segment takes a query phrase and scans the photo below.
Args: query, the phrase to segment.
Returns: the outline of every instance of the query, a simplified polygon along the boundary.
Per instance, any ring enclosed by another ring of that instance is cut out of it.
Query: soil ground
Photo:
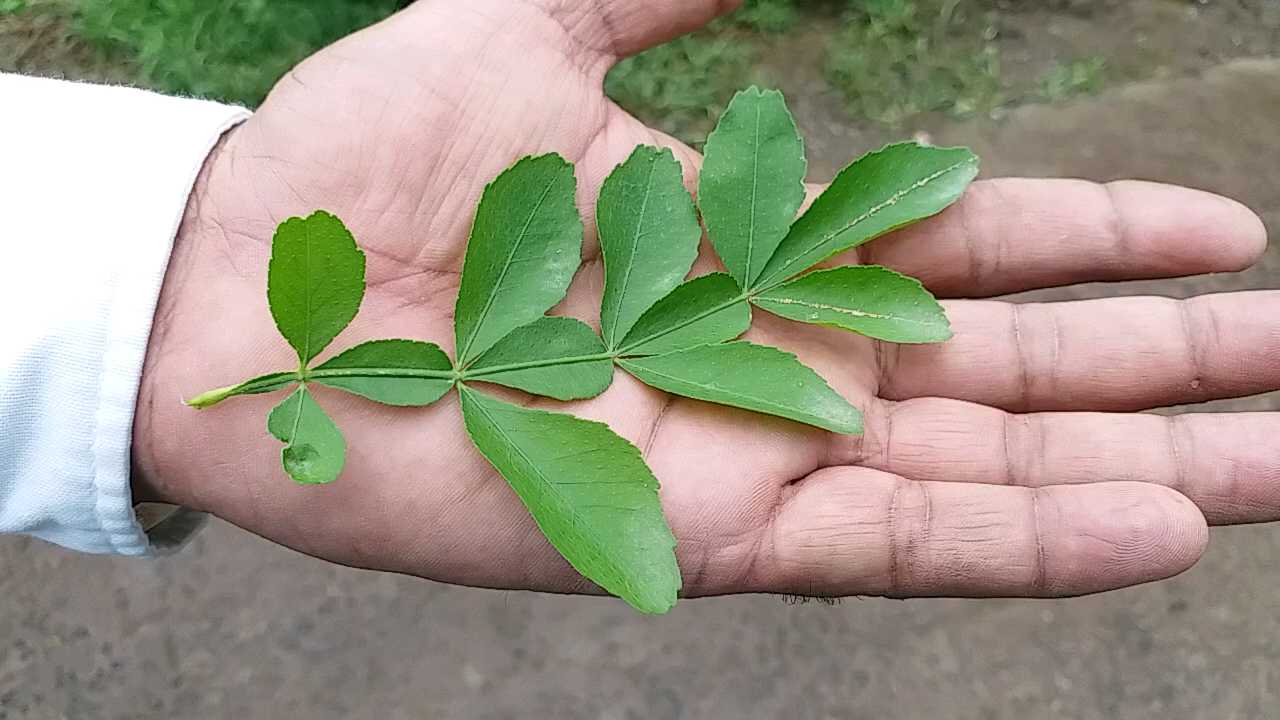
[[[835,605],[788,605],[776,597],[742,597],[686,602],[665,618],[641,618],[609,600],[472,590],[337,567],[274,546],[217,522],[179,556],[148,562],[82,557],[22,538],[0,539],[0,718],[189,718],[250,717],[368,718],[797,718],[1124,719],[1275,718],[1280,694],[1280,525],[1215,530],[1207,558],[1179,578],[1115,593],[1066,601],[851,600]],[[983,156],[985,174],[1153,179],[1188,184],[1238,197],[1264,215],[1274,241],[1280,239],[1280,60],[1236,60],[1280,51],[1273,26],[1231,20],[1238,3],[1153,2],[1064,4],[1027,31],[1031,48],[1060,36],[1063,42],[1110,42],[1122,55],[1146,13],[1174,13],[1146,34],[1149,53],[1170,69],[1149,81],[1117,84],[1094,99],[1016,109],[1000,120],[930,121],[919,128],[939,143],[971,144]],[[848,129],[827,94],[791,88],[818,178],[834,171],[823,159],[849,157],[881,141],[878,130]],[[1280,253],[1274,245],[1262,265],[1245,273],[1166,282],[1074,287],[1038,296],[1059,298],[1142,292],[1183,296],[1207,291],[1280,287]],[[1266,396],[1215,405],[1214,409],[1280,409],[1280,398]],[[1181,21],[1193,9],[1213,23]]]

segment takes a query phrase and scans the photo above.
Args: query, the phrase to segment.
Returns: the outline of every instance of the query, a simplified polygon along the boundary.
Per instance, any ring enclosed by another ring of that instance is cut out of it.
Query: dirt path
[[[1074,59],[1104,58],[1103,82],[1109,91],[1137,82],[1195,77],[1233,59],[1280,56],[1280,3],[1273,0],[1230,0],[1210,3],[1184,2],[1180,0],[1065,0],[1038,2],[1009,0],[994,25],[999,28],[1000,76],[1014,98],[1024,94],[1051,68]],[[822,72],[827,43],[839,33],[841,21],[837,14],[807,16],[792,33],[764,40],[757,80],[780,87],[787,95],[811,150],[811,168],[814,179],[828,179],[848,157],[891,141],[922,132],[940,137],[951,134],[958,121],[939,113],[920,117],[897,129],[851,121],[842,95],[831,87]],[[1007,123],[1002,111],[992,117],[975,117],[966,126],[996,132]]]

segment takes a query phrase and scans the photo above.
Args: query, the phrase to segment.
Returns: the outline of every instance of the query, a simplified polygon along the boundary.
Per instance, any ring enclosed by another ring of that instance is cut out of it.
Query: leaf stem
[[[442,370],[407,368],[303,368],[291,373],[280,373],[204,392],[186,401],[189,406],[200,409],[210,407],[233,395],[276,390],[282,381],[289,380],[305,383],[310,380],[345,377],[387,377],[439,379],[457,381],[468,379],[481,380],[485,377],[505,372],[590,362],[611,361],[630,356],[629,350],[640,342],[608,352],[558,358],[552,358],[500,365],[476,369],[467,368]],[[764,287],[746,291],[681,323],[641,340],[647,342],[658,339],[741,302],[749,302],[758,295],[786,282],[785,278]]]
[[[457,381],[468,379],[481,380],[485,377],[505,372],[590,362],[611,361],[630,356],[629,350],[641,342],[609,352],[559,358],[552,358],[500,365],[477,369],[468,368],[441,370],[406,368],[302,368],[292,373],[280,373],[204,392],[186,401],[189,406],[200,409],[207,408],[233,395],[272,390],[283,380],[292,380],[304,383],[310,380],[345,377],[389,377],[439,379]],[[763,287],[746,291],[681,323],[641,340],[647,342],[658,339],[741,302],[749,302],[757,296],[787,282],[786,278]]]
[[[185,401],[185,404],[192,408],[203,409],[214,405],[230,396],[240,385],[232,385],[210,390],[199,394]]]
[[[214,389],[201,393],[185,402],[188,406],[198,409],[204,409],[216,404],[234,395],[253,394],[262,393],[284,388],[291,382],[300,381],[304,378],[300,373],[292,372],[282,372],[259,377],[233,385]]]
[[[604,361],[611,361],[616,357],[615,353],[607,352],[559,358],[552,358],[500,365],[476,369],[465,368],[457,376],[458,380],[475,379],[482,379],[486,376],[511,371],[580,363]]]
[[[308,370],[305,379],[310,380],[317,380],[323,378],[348,377],[385,377],[408,378],[421,378],[455,380],[460,379],[461,375],[457,370],[440,370],[409,368],[347,368],[319,368]]]

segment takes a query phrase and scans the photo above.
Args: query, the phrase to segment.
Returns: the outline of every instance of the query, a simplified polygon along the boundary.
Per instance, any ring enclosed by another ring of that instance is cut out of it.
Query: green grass
[[[742,85],[751,68],[752,54],[745,44],[715,31],[704,31],[683,37],[624,61],[614,68],[606,78],[605,91],[620,104],[659,129],[687,140],[705,137],[737,88]]]
[[[1039,79],[1038,98],[1046,102],[1056,102],[1081,95],[1090,95],[1098,93],[1105,86],[1107,67],[1106,59],[1099,57],[1090,57],[1054,64]]]
[[[941,112],[960,117],[993,111],[1007,101],[1001,77],[995,13],[984,10],[979,3],[956,0],[867,0],[853,3],[845,19],[845,27],[829,44],[826,72],[831,84],[843,93],[853,117],[895,127],[925,113]]]
[[[993,9],[996,0],[746,0],[741,10],[703,30],[621,62],[606,78],[606,92],[642,119],[689,142],[703,139],[735,90],[751,83],[774,84],[772,72],[785,67],[798,44],[813,43],[824,67],[813,75],[843,97],[852,122],[903,129],[930,112],[962,117],[989,113],[1011,104],[1060,100],[1098,91],[1106,79],[1106,65],[1099,57],[1063,61],[1050,68],[1029,87],[1012,87],[1001,72],[999,15]],[[11,38],[13,60],[0,50],[0,68],[103,79],[125,79],[159,90],[256,106],[282,74],[303,58],[332,41],[391,14],[401,2],[389,0],[0,0],[0,40]]]
[[[784,32],[792,28],[800,18],[800,11],[797,0],[745,0],[742,6],[733,16],[732,22],[759,32],[770,33]]]
[[[807,24],[827,32],[823,74],[828,85],[843,97],[852,122],[902,130],[930,113],[960,118],[994,114],[1006,107],[1029,102],[1054,102],[1100,91],[1105,82],[1105,62],[1096,57],[1061,62],[1046,71],[1032,87],[1013,84],[1001,70],[1000,19],[994,0],[847,0],[820,2],[796,0],[748,0],[740,11],[702,31],[624,61],[608,76],[609,94],[641,118],[687,141],[701,140],[736,89],[760,80],[760,68],[769,61],[761,55],[761,37],[787,32]],[[786,50],[778,55],[785,62]]]
[[[131,58],[142,83],[159,90],[250,105],[258,105],[279,77],[312,52],[358,28],[377,21],[395,11],[396,0],[238,0],[234,2],[206,2],[199,0],[78,0],[73,28],[79,35],[109,52],[119,52]]]
[[[705,30],[624,61],[610,75],[606,86],[611,96],[640,117],[687,141],[703,138],[735,89],[758,80],[753,70],[760,66],[760,36],[787,32],[804,23],[820,23],[827,35],[824,78],[845,99],[852,121],[900,129],[924,114],[938,112],[960,117],[993,112],[1010,101],[1001,75],[995,14],[986,3],[972,0],[847,0],[820,2],[793,0],[750,0],[736,13]]]
[[[710,130],[736,90],[758,80],[753,69],[758,58],[758,39],[761,35],[780,34],[792,29],[803,17],[798,0],[745,0],[741,8],[729,17],[715,21],[707,28],[622,61],[607,75],[605,87],[609,96],[653,126],[691,143],[701,141]]]

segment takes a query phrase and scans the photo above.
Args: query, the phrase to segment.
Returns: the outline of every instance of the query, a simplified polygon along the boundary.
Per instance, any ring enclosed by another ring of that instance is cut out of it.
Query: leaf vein
[[[632,240],[628,247],[628,258],[617,298],[611,307],[613,318],[609,326],[610,336],[608,340],[609,347],[613,347],[617,340],[618,329],[617,325],[626,291],[634,268],[637,249],[644,236],[644,222],[650,198],[652,194],[654,177],[660,156],[655,156],[651,160],[643,197],[641,201]]]
[[[947,167],[930,174],[895,192],[887,198],[839,228],[823,235],[804,251],[782,265],[781,272],[775,273],[773,277],[785,277],[798,258],[802,258],[838,236],[850,230],[899,202],[912,193],[923,188],[942,177],[974,161],[970,158],[966,158]]]
[[[752,258],[755,241],[758,203],[759,157],[761,151],[760,146],[760,128],[763,102],[757,102],[754,135],[752,159],[752,187],[750,199],[748,232],[745,262],[745,269],[743,277],[743,287],[747,286],[753,281]]]
[[[913,318],[903,315],[897,315],[877,313],[793,298],[779,297],[759,297],[756,303],[774,303],[784,305],[795,305],[830,311],[855,317],[888,320],[921,325],[934,325],[932,321]]]

